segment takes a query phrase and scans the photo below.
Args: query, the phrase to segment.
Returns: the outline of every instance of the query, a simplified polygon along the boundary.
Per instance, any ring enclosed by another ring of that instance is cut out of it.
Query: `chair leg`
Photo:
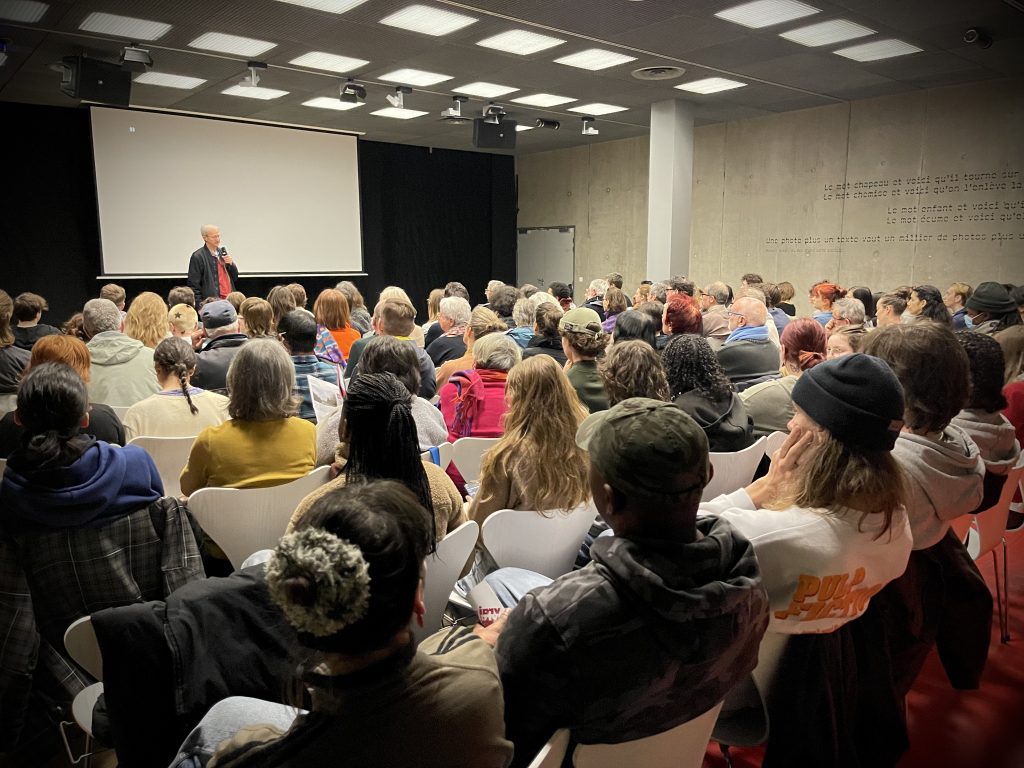
[[[731,758],[730,750],[730,746],[726,744],[719,743],[719,748],[722,755],[725,761],[726,768],[733,768],[733,764]]]
[[[1004,621],[1004,632],[1001,639],[1004,644],[1010,642],[1009,621],[1009,595],[1008,588],[1009,584],[1008,575],[1008,556],[1007,543],[1005,537],[1002,539],[1003,557],[1003,599]]]
[[[998,559],[994,548],[991,553],[992,555],[993,569],[995,581],[997,610],[1000,638],[1001,642],[1005,642],[1004,638],[1006,633],[1004,621],[1003,600],[1003,594],[1001,581],[998,565]]]

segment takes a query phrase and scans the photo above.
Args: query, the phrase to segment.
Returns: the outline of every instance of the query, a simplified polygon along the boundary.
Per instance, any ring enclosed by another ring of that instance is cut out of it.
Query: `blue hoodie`
[[[163,496],[163,484],[152,458],[141,448],[134,446],[119,447],[95,440],[72,465],[38,470],[23,470],[8,463],[0,489],[0,508],[5,526],[14,529],[24,526],[40,526],[52,528],[99,527],[108,519],[124,516],[147,506]]]

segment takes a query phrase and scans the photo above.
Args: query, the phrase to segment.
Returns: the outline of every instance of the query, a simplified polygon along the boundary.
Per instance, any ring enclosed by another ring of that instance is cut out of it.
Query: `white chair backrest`
[[[978,513],[974,519],[974,527],[970,529],[966,544],[968,552],[975,561],[985,554],[994,550],[1003,539],[1005,532],[1011,502],[1024,474],[1024,451],[1016,464],[1007,474],[999,499],[995,505]]]
[[[164,486],[164,495],[176,497],[181,494],[179,482],[181,473],[187,463],[195,437],[167,437],[139,436],[129,441],[129,445],[136,445],[146,450],[153,459]]]
[[[702,494],[702,501],[709,501],[720,495],[738,490],[750,483],[765,451],[766,437],[761,437],[750,446],[740,451],[728,453],[710,453],[710,458],[714,471],[713,478]]]
[[[443,616],[449,596],[478,539],[479,527],[475,521],[467,521],[449,533],[438,543],[435,553],[426,560],[426,571],[424,581],[424,599],[425,607],[424,624],[422,628],[412,624],[412,629],[417,643],[441,628]]]
[[[542,513],[520,510],[500,510],[487,517],[482,526],[483,542],[499,566],[524,568],[554,579],[570,571],[585,535],[598,514],[591,500],[567,513],[557,510],[549,510]]]
[[[66,630],[64,636],[64,644],[69,656],[81,667],[98,681],[103,681],[103,670],[102,657],[90,615],[75,620]]]
[[[253,489],[203,488],[189,496],[188,507],[202,528],[223,550],[236,569],[250,555],[260,549],[274,548],[285,531],[292,515],[301,500],[328,480],[330,466],[316,468],[306,476],[282,485]]]
[[[17,406],[17,394],[2,394],[0,397],[0,416],[4,415],[9,412],[15,410]]]
[[[7,459],[5,458],[0,458],[0,477],[2,477],[6,467]]]
[[[562,763],[570,740],[570,730],[562,728],[558,730],[541,749],[527,768],[561,768]]]
[[[573,755],[574,768],[621,768],[625,766],[642,766],[646,768],[701,768],[714,725],[722,706],[721,702],[713,708],[693,719],[660,734],[617,744],[607,744],[577,745]]]
[[[480,467],[483,455],[498,442],[499,438],[484,438],[464,437],[456,440],[452,445],[452,461],[466,482],[477,482],[480,474]]]
[[[769,434],[765,437],[765,447],[764,452],[770,459],[775,452],[782,446],[788,436],[786,432],[777,431]]]
[[[435,447],[438,451],[441,469],[446,469],[452,460],[453,454],[453,444],[445,442]],[[433,462],[430,450],[422,452],[421,457],[423,460]]]
[[[119,420],[123,420],[123,419],[130,407],[131,406],[110,406],[111,409],[115,414]]]

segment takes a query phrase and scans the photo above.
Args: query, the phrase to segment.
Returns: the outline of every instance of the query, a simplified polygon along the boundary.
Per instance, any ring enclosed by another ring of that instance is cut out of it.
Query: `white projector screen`
[[[349,135],[151,112],[93,107],[91,116],[104,276],[185,276],[191,253],[203,245],[199,228],[205,224],[217,225],[241,276],[358,273],[362,271],[357,140]]]

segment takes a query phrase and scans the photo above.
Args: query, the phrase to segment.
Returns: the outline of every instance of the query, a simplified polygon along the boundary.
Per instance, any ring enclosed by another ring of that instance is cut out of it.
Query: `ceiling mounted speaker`
[[[677,78],[685,74],[685,68],[676,66],[650,66],[637,69],[632,71],[632,77],[639,80],[652,81],[668,80]]]

